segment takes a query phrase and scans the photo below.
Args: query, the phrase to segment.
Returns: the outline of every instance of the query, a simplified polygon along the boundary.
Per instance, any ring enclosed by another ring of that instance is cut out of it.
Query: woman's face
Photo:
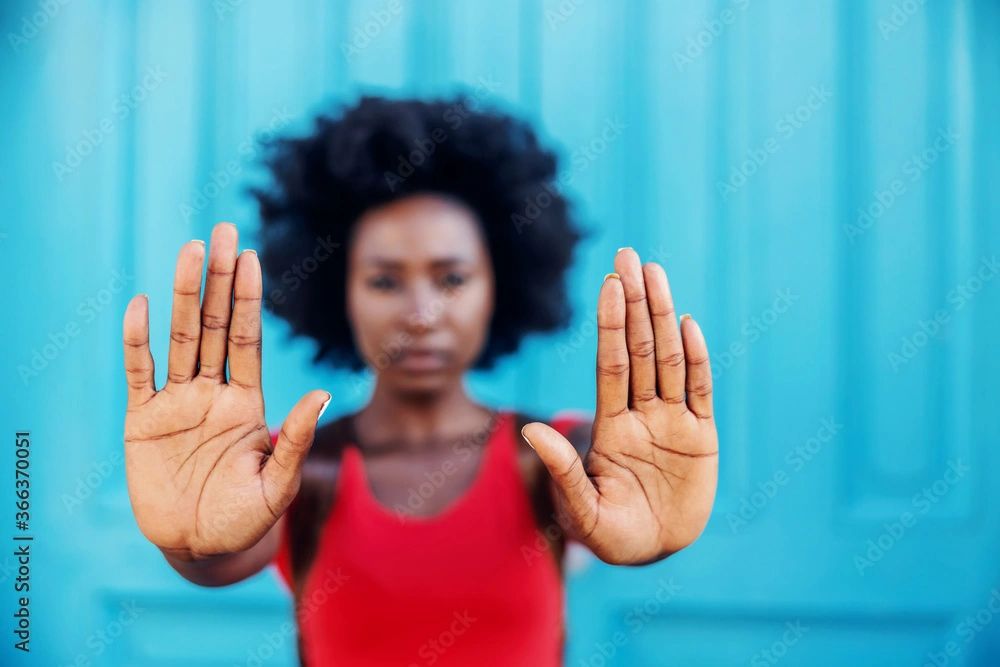
[[[494,308],[494,273],[489,253],[473,212],[452,200],[432,195],[414,195],[367,211],[357,223],[349,250],[347,268],[347,308],[356,347],[364,360],[379,374],[379,382],[404,393],[433,393],[458,380],[476,360],[486,341]]]

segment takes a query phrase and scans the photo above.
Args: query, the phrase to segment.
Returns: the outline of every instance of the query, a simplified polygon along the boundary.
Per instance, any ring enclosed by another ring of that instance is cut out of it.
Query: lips
[[[405,370],[417,372],[429,372],[443,369],[447,363],[447,356],[444,351],[430,348],[410,348],[402,353],[398,361],[398,366]]]

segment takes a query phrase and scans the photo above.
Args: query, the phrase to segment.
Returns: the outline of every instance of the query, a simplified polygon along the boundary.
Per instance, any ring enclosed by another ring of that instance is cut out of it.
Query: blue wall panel
[[[532,120],[564,158],[561,180],[590,236],[571,274],[576,317],[568,331],[538,341],[469,385],[486,402],[545,413],[593,406],[594,313],[597,289],[615,248],[626,244],[667,267],[680,309],[698,314],[713,351],[722,457],[716,514],[697,545],[653,567],[612,568],[576,553],[569,588],[569,665],[687,665],[996,664],[1000,651],[1000,621],[985,613],[1000,587],[998,375],[1000,167],[1000,7],[994,2],[589,1],[447,2],[440,0],[92,2],[6,2],[0,14],[5,40],[0,68],[5,142],[0,187],[0,253],[9,287],[5,294],[3,428],[32,430],[35,500],[34,656],[42,664],[177,665],[294,664],[291,606],[272,571],[225,590],[202,590],[181,580],[138,532],[129,508],[121,456],[124,387],[121,379],[120,318],[130,294],[150,294],[154,356],[166,359],[171,275],[178,245],[232,219],[251,243],[257,224],[244,188],[261,177],[256,139],[269,133],[307,131],[313,113],[366,92],[433,96],[461,91]],[[311,366],[309,344],[288,341],[281,321],[265,322],[265,390],[269,421],[276,425],[306,387],[333,388],[335,415],[364,403],[371,380]],[[14,560],[0,556],[0,583],[10,591]],[[2,664],[20,663],[5,646]]]

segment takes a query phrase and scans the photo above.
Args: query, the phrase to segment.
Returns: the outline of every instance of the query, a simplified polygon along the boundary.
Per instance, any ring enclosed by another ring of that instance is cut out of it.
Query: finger
[[[686,361],[686,387],[688,408],[700,418],[712,418],[712,380],[707,346],[704,337],[700,328],[690,315],[682,315],[681,320],[681,328]]]
[[[128,391],[128,403],[129,407],[141,405],[149,400],[155,393],[154,364],[149,345],[148,306],[148,297],[143,294],[133,297],[127,306],[123,321],[124,364]]]
[[[615,269],[620,276],[623,285],[626,305],[626,340],[630,363],[629,383],[633,406],[658,399],[656,382],[655,345],[642,269],[638,255],[632,248],[623,248],[618,251],[615,258]]]
[[[685,401],[685,356],[678,323],[666,273],[657,263],[648,263],[643,268],[647,295],[654,333],[656,349],[656,362],[660,398],[669,403],[683,406]]]
[[[262,282],[260,266],[256,253],[252,250],[244,250],[239,256],[236,262],[233,311],[228,340],[229,368],[229,382],[244,387],[259,388],[261,380],[261,306]]]
[[[168,363],[168,383],[188,383],[194,376],[197,364],[200,336],[200,296],[205,245],[203,241],[193,240],[182,246],[178,258],[174,281],[171,329]]]
[[[232,223],[220,223],[215,226],[210,240],[208,265],[201,316],[201,335],[199,365],[199,375],[220,381],[225,381],[225,368],[228,334],[232,309],[232,295],[238,244],[238,231]]]
[[[533,422],[524,426],[521,432],[526,441],[536,452],[550,474],[561,500],[560,507],[581,537],[588,535],[592,532],[597,520],[598,512],[599,492],[587,475],[580,457],[571,443],[557,431],[548,425],[538,422]]]
[[[599,297],[597,318],[598,323],[597,378],[597,415],[611,418],[628,410],[629,360],[625,333],[626,309],[622,283],[616,274],[608,274],[602,286]]]
[[[261,473],[262,482],[269,505],[279,516],[293,500],[298,491],[302,466],[312,445],[318,420],[329,404],[331,397],[327,391],[315,390],[305,395],[291,410],[282,426],[273,450]]]

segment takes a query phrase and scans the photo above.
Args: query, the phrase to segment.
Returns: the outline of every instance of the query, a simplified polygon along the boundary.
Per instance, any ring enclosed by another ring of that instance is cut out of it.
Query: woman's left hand
[[[702,533],[712,509],[717,484],[718,440],[712,409],[712,381],[706,344],[699,326],[687,315],[677,320],[665,272],[657,263],[640,264],[638,253],[628,248],[618,251],[615,260],[617,275],[609,274],[601,288],[598,309],[597,404],[590,448],[583,461],[569,441],[549,426],[535,421],[521,431],[544,463],[552,478],[559,520],[564,529],[607,563],[639,564],[657,561],[691,544]]]

